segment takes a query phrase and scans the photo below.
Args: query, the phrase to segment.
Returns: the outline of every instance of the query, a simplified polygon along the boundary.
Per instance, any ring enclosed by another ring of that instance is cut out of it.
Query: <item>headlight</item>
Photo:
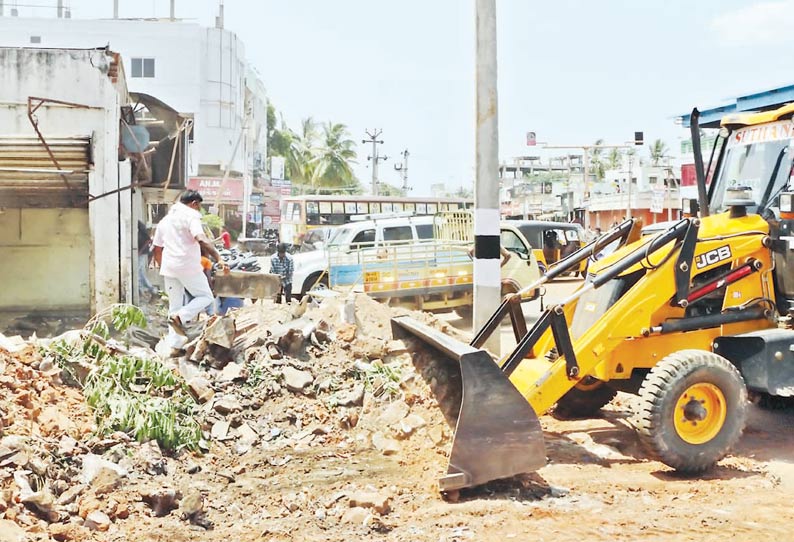
[[[794,212],[794,193],[781,193],[779,202],[780,212],[785,213],[790,213]]]

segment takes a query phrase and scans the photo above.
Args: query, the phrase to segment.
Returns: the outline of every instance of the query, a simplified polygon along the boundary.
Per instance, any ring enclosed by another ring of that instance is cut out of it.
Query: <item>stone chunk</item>
[[[142,498],[144,502],[148,504],[151,508],[154,516],[159,517],[167,515],[173,510],[177,508],[178,493],[174,489],[168,488],[147,491],[142,493]]]
[[[199,376],[197,376],[190,379],[187,384],[190,393],[197,402],[201,404],[205,403],[211,399],[215,393],[208,380]]]
[[[359,507],[372,509],[382,515],[388,514],[390,510],[390,497],[376,492],[364,491],[359,491],[349,495],[349,503],[351,507]]]
[[[382,433],[378,432],[372,436],[372,445],[384,455],[392,455],[398,453],[400,450],[400,444],[394,439],[386,436]]]
[[[213,407],[215,411],[223,415],[225,415],[242,410],[242,406],[236,396],[226,395],[216,401]]]
[[[351,390],[340,392],[336,395],[335,400],[336,404],[343,407],[362,406],[365,393],[365,388],[363,384],[359,383],[354,386]]]
[[[408,415],[409,411],[409,407],[403,400],[397,400],[388,405],[378,419],[379,424],[383,426],[390,426],[398,423]]]
[[[95,531],[103,532],[108,530],[111,523],[110,518],[103,512],[99,510],[93,510],[85,519],[84,526],[89,529]]]
[[[282,373],[286,387],[291,391],[297,393],[304,392],[305,389],[313,383],[314,379],[310,372],[306,371],[302,371],[289,366],[283,368]]]

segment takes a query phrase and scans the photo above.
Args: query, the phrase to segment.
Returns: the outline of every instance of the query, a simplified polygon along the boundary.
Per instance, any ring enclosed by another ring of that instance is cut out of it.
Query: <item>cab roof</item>
[[[780,120],[789,119],[794,115],[794,103],[788,103],[778,108],[770,110],[758,112],[745,112],[728,114],[722,118],[720,125],[730,128],[734,128],[764,124]]]

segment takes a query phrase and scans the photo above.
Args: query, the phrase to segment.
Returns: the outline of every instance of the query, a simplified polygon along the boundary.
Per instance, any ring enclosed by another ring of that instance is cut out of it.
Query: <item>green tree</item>
[[[605,166],[603,160],[603,149],[597,147],[589,149],[589,171],[595,175],[597,180],[601,180],[604,178],[605,170]],[[604,141],[601,137],[595,141],[594,145],[598,146],[603,145]]]
[[[344,124],[327,122],[323,127],[322,144],[313,149],[312,164],[313,168],[311,182],[315,192],[321,188],[343,188],[352,185],[356,179],[351,167],[356,161],[355,142],[351,139],[347,128]]]
[[[613,147],[610,151],[607,157],[606,164],[607,168],[611,170],[615,170],[620,168],[622,164],[623,159],[623,155],[619,149]]]
[[[661,139],[657,139],[649,146],[649,153],[651,161],[651,166],[659,166],[660,160],[668,153],[668,149],[665,143]]]

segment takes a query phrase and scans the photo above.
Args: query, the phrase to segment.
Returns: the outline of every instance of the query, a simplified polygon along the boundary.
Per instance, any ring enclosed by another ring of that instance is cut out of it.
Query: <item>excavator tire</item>
[[[640,440],[655,458],[680,472],[694,474],[706,471],[727,454],[740,438],[745,425],[748,403],[746,386],[740,373],[732,363],[715,353],[701,350],[683,350],[667,356],[651,369],[639,391],[640,401],[636,422]]]
[[[578,419],[592,417],[604,406],[608,404],[616,395],[617,391],[609,387],[603,382],[590,377],[585,377],[580,384],[568,391],[556,404],[550,414],[555,418],[561,420]]]

